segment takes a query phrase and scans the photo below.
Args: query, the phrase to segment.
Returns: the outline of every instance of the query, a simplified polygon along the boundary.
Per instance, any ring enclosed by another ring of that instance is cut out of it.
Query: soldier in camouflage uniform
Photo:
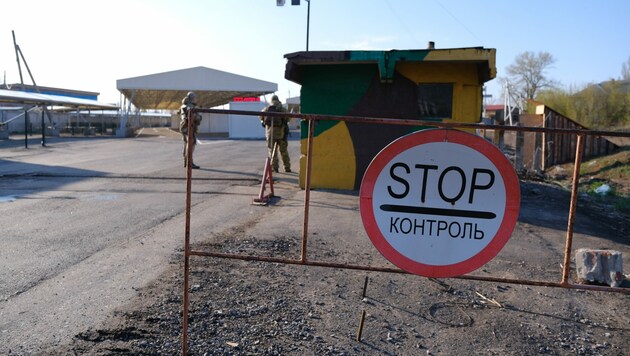
[[[182,104],[179,111],[180,115],[180,122],[179,129],[182,135],[184,142],[184,149],[183,153],[184,159],[184,167],[187,167],[188,157],[188,109],[196,107],[196,94],[193,92],[188,92],[186,96],[182,99]],[[192,144],[191,150],[194,151],[195,145],[196,145],[198,128],[202,118],[199,113],[195,113],[193,119],[193,129],[192,142],[189,144]],[[191,162],[191,168],[196,169],[200,168],[199,166]]]
[[[277,153],[273,155],[274,145],[276,143],[283,161],[285,172],[291,172],[290,158],[288,152],[288,136],[289,134],[288,119],[284,118],[274,118],[264,115],[260,116],[261,123],[266,129],[266,140],[269,151],[269,157],[273,157],[272,166],[274,172],[278,172],[279,168],[279,162]],[[272,95],[271,104],[266,107],[261,111],[265,112],[285,112],[285,110],[277,95]]]

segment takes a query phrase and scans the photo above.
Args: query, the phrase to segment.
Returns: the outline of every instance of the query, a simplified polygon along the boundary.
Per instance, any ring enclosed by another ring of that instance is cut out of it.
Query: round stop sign
[[[450,277],[466,274],[482,266],[496,256],[508,240],[517,221],[520,203],[520,192],[518,178],[509,161],[494,145],[479,137],[462,131],[446,129],[432,129],[416,132],[400,138],[385,147],[372,161],[365,173],[360,190],[360,207],[363,224],[371,241],[383,256],[398,267],[411,273],[429,277]]]

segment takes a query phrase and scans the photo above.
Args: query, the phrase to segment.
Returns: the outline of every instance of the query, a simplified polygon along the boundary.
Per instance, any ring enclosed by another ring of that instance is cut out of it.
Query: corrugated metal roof
[[[102,110],[109,109],[118,109],[118,105],[104,103],[93,100],[69,97],[58,95],[36,93],[12,90],[0,89],[0,102],[5,103],[39,105],[46,105],[44,106],[56,105],[84,109]]]
[[[4,89],[34,93],[38,93],[56,95],[62,95],[60,96],[79,98],[83,99],[98,100],[99,93],[95,92],[80,90],[51,87],[38,86],[18,83],[11,84],[0,85],[0,89]]]

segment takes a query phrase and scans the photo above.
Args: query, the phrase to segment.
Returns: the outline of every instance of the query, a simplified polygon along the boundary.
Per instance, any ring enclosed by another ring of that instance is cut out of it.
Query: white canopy
[[[277,91],[277,84],[204,67],[192,68],[117,80],[117,89],[136,107],[140,109],[177,110],[188,91],[194,91],[197,96],[198,107],[214,107],[228,103],[236,97],[256,97]]]

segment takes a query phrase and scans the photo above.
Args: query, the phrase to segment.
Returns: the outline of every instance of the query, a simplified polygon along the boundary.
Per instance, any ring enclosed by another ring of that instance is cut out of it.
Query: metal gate
[[[314,127],[317,122],[323,120],[384,125],[422,126],[428,127],[479,130],[498,130],[520,132],[529,132],[576,137],[574,166],[572,178],[571,197],[566,232],[564,256],[562,264],[562,273],[557,282],[522,279],[512,279],[499,277],[466,275],[453,277],[459,279],[523,285],[539,286],[630,294],[630,289],[571,283],[569,279],[575,217],[578,195],[579,175],[585,141],[597,137],[630,137],[630,132],[620,132],[574,129],[493,125],[380,118],[327,116],[323,115],[276,113],[266,113],[271,116],[302,119],[308,122],[307,150],[304,197],[304,213],[301,240],[301,250],[299,258],[294,259],[238,254],[231,254],[192,250],[190,244],[190,221],[192,178],[192,145],[189,146],[186,191],[186,218],[184,244],[183,326],[182,337],[182,353],[187,354],[187,337],[188,321],[190,260],[191,256],[209,257],[297,265],[392,273],[408,273],[398,268],[386,268],[367,265],[340,263],[312,260],[308,258],[307,243],[309,235],[309,213],[311,181]],[[259,113],[247,111],[209,109],[191,109],[189,115],[199,112],[221,114],[248,115],[256,119]],[[189,127],[189,140],[192,140],[192,127]],[[193,120],[187,120],[191,126]]]

